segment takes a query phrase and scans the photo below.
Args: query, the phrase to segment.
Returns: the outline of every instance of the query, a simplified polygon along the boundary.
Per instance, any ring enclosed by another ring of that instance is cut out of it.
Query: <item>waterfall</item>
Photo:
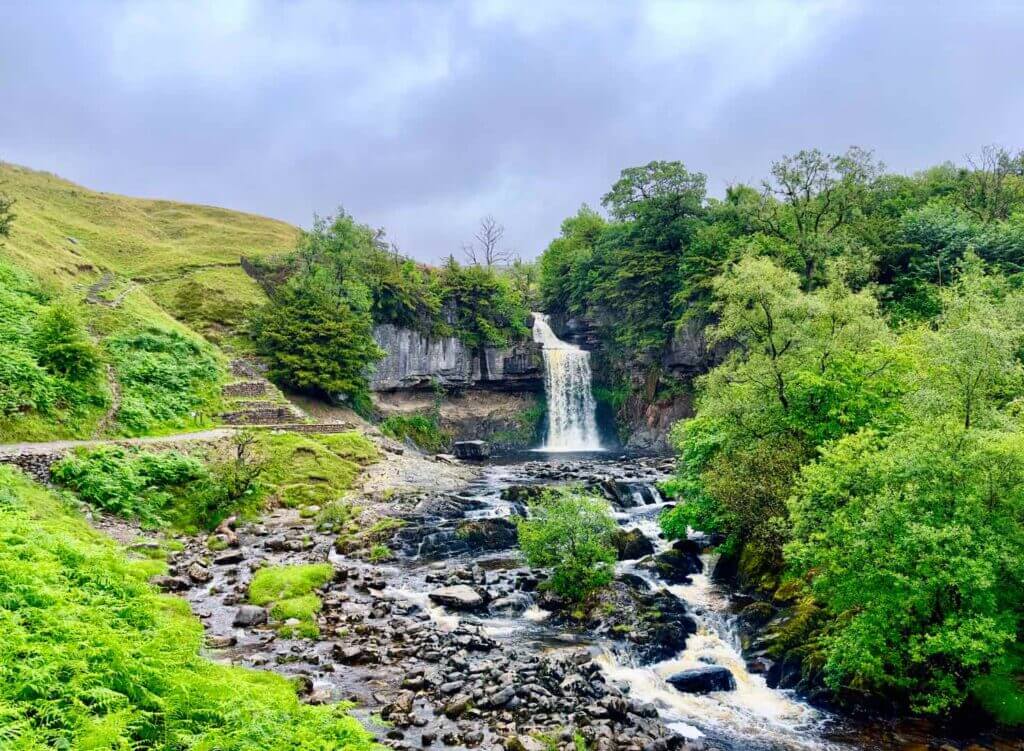
[[[534,312],[533,340],[542,345],[545,370],[545,387],[548,409],[548,436],[543,451],[595,451],[602,450],[596,422],[596,407],[591,388],[591,374],[588,352],[561,340],[552,331],[546,315]]]

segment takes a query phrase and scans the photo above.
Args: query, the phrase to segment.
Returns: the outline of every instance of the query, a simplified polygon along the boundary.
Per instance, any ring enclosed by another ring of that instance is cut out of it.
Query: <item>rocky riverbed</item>
[[[309,702],[351,701],[356,714],[393,748],[577,749],[579,744],[603,750],[720,749],[940,748],[934,737],[887,732],[871,735],[799,700],[792,692],[770,689],[764,675],[772,668],[760,655],[748,661],[741,653],[732,600],[710,580],[711,560],[701,537],[672,545],[659,537],[655,517],[665,505],[653,485],[670,467],[660,459],[594,458],[496,463],[474,470],[459,467],[463,483],[393,494],[369,493],[364,505],[376,531],[371,541],[388,549],[388,560],[368,560],[364,537],[326,528],[292,510],[279,509],[222,537],[211,551],[208,539],[187,539],[161,585],[186,597],[207,628],[210,657],[292,675]],[[621,525],[617,578],[598,607],[576,614],[538,588],[544,573],[526,567],[518,555],[513,515],[523,513],[530,497],[546,484],[579,482],[608,498]],[[255,572],[266,566],[330,562],[334,575],[319,588],[318,639],[287,638],[265,608],[248,604],[248,585]]]

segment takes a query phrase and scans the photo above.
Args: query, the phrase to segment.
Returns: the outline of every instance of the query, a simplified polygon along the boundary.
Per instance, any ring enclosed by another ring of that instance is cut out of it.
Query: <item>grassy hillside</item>
[[[9,467],[0,467],[0,652],[0,748],[27,751],[39,749],[222,749],[226,751],[275,751],[336,748],[354,751],[376,749],[369,734],[340,705],[312,706],[299,703],[292,683],[276,674],[214,664],[199,656],[204,631],[184,600],[158,594],[144,581],[153,571],[153,561],[130,561],[116,544],[90,528],[77,510]]]
[[[0,246],[0,343],[13,357],[0,367],[0,441],[168,432],[207,425],[219,407],[219,386],[225,377],[226,357],[207,341],[226,342],[244,321],[246,313],[265,299],[261,290],[240,268],[240,256],[263,256],[293,248],[300,230],[279,221],[217,208],[127,197],[87,190],[50,174],[0,162],[0,191],[16,199],[12,235]],[[99,368],[73,379],[54,362],[38,322],[60,311],[81,330],[63,330],[81,351],[90,340]]]

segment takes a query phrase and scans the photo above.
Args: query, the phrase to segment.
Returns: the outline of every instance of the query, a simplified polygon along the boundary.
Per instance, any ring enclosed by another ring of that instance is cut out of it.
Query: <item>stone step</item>
[[[268,390],[268,382],[264,380],[250,380],[226,384],[222,388],[222,396],[227,397],[256,397],[266,395]]]

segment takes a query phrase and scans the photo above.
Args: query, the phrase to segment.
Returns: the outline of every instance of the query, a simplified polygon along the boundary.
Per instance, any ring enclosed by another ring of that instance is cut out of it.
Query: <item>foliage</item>
[[[462,266],[450,256],[446,263],[438,273],[437,284],[440,290],[443,309],[452,312],[451,323],[452,332],[468,347],[503,346],[527,338],[526,319],[528,312],[523,298],[505,277],[499,275],[489,267],[476,265]]]
[[[211,663],[199,657],[204,631],[183,600],[157,594],[112,542],[97,533],[52,494],[32,484],[10,468],[0,467],[0,654],[0,745],[15,751],[58,748],[219,749],[226,751],[280,751],[373,748],[371,735],[345,714],[345,705],[311,706],[299,702],[292,683],[276,674]]]
[[[84,501],[104,511],[130,518],[137,518],[149,525],[170,525],[182,530],[213,529],[227,516],[258,510],[266,491],[260,480],[263,466],[249,455],[249,449],[239,447],[235,458],[214,461],[208,466],[198,459],[175,452],[156,453],[105,446],[91,449],[79,449],[53,465],[52,474],[54,481],[72,490]]]
[[[612,536],[617,527],[611,515],[607,502],[600,498],[586,495],[577,489],[569,488],[548,491],[530,504],[530,518],[517,518],[519,542],[529,565],[536,567],[551,567],[551,576],[545,584],[561,596],[575,602],[583,601],[597,590],[611,582],[614,573],[615,549],[612,543]]]
[[[803,469],[791,503],[794,541],[787,547],[787,559],[798,572],[813,571],[812,589],[834,616],[837,626],[826,638],[826,677],[832,687],[889,694],[906,700],[918,711],[941,713],[963,703],[973,678],[1002,668],[1024,622],[1024,572],[1019,553],[1024,543],[1024,435],[981,430],[965,431],[952,425],[939,423],[926,427],[918,425],[885,438],[866,430],[830,445],[819,461]]]
[[[224,376],[224,369],[212,348],[202,340],[174,330],[146,327],[141,329],[129,328],[104,340],[104,348],[114,367],[122,392],[120,409],[117,414],[117,422],[127,434],[136,435],[152,432],[159,427],[180,427],[203,422],[207,414],[214,410],[219,402],[219,384]]]
[[[0,360],[0,434],[7,440],[33,436],[27,424],[34,417],[58,424],[62,433],[73,435],[87,435],[99,413],[109,401],[101,376],[101,355],[86,333],[77,310],[65,302],[52,300],[26,274],[0,262],[0,346],[5,354]]]
[[[384,434],[402,442],[409,440],[424,452],[437,453],[450,447],[452,439],[452,433],[441,428],[436,414],[395,414],[387,417],[380,424],[380,429]]]
[[[253,319],[252,332],[258,350],[268,363],[270,378],[288,387],[346,401],[358,411],[366,412],[369,404],[367,373],[371,365],[383,355],[373,338],[369,299],[362,284],[332,278],[325,269],[317,268],[290,279],[274,292],[271,302],[262,308]]]

